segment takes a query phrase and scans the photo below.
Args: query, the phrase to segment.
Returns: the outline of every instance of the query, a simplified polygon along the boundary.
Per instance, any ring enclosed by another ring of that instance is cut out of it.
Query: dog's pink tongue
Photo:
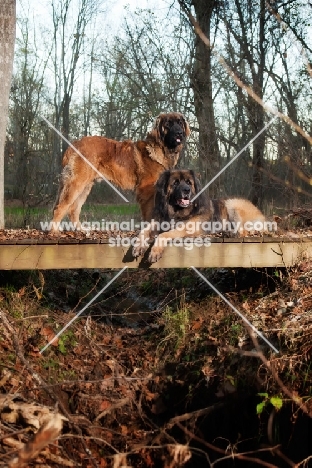
[[[189,200],[187,199],[182,199],[178,200],[178,201],[181,206],[188,206],[189,204]]]

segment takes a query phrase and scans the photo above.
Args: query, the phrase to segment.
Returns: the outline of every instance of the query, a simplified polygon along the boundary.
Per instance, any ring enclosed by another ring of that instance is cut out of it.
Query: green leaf
[[[268,398],[268,393],[258,393],[258,395],[263,397]]]
[[[226,375],[227,380],[235,387],[235,379],[234,377],[230,375]]]
[[[63,340],[61,339],[60,339],[58,344],[58,348],[59,350],[62,354],[66,354],[67,351]]]
[[[258,415],[261,414],[266,404],[266,402],[264,401],[262,402],[258,404],[257,403],[256,410]]]
[[[281,408],[283,404],[283,400],[281,398],[277,397],[271,397],[270,399],[270,403],[273,405],[276,410],[282,409]]]

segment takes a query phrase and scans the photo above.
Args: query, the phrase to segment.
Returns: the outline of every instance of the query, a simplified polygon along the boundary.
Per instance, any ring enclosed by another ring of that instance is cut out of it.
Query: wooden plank
[[[223,242],[226,243],[242,243],[244,242],[244,238],[240,237],[236,237],[230,238],[224,237]]]
[[[118,269],[127,266],[131,268],[186,268],[192,266],[199,267],[267,267],[290,266],[303,258],[312,258],[312,242],[288,243],[212,243],[210,247],[206,246],[195,246],[191,244],[179,246],[170,246],[166,247],[163,258],[151,266],[143,259],[132,259],[131,248],[106,244],[87,244],[51,245],[47,244],[39,245],[0,245],[0,270],[6,270],[92,268],[114,268]]]
[[[79,244],[79,240],[74,238],[70,239],[65,238],[61,238],[59,239],[58,239],[57,243],[60,244]],[[56,243],[55,241],[54,243]]]
[[[16,241],[16,244],[22,245],[37,244],[38,242],[39,241],[35,238],[29,238],[31,239],[27,238],[28,239],[24,238],[26,239],[20,239]]]

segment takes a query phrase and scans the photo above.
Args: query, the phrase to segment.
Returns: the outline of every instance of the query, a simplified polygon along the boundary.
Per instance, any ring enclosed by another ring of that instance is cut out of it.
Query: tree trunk
[[[6,134],[9,99],[10,88],[12,75],[16,24],[16,4],[15,0],[1,0],[0,5],[0,73],[0,158],[0,229],[4,229],[4,153]]]
[[[63,98],[62,117],[62,133],[64,137],[68,140],[69,140],[70,115],[70,108],[71,96],[67,93],[65,93]],[[63,138],[62,140],[62,154],[64,154],[68,146],[68,144]],[[60,163],[61,165],[61,160]]]
[[[195,55],[193,69],[191,75],[191,84],[194,94],[195,113],[197,118],[199,130],[199,164],[202,182],[207,182],[220,170],[220,156],[216,132],[212,90],[211,69],[211,51],[203,42],[199,37],[195,37]],[[216,0],[193,0],[196,17],[200,27],[210,41],[210,30],[211,20],[216,3]],[[219,181],[209,188],[209,196],[217,196]]]
[[[263,167],[265,144],[265,133],[263,132],[255,141],[253,144],[253,171],[251,193],[251,201],[260,208],[262,208],[263,200]],[[257,73],[254,73],[253,80],[253,89],[258,96],[263,100],[264,72],[266,54],[264,45],[265,39],[265,10],[266,12],[265,0],[260,0],[259,36],[259,64]],[[252,111],[250,116],[253,130],[253,138],[264,126],[264,108],[254,101],[251,106]]]

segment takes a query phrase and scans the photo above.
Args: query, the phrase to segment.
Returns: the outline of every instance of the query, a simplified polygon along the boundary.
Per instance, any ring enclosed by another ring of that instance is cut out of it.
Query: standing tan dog
[[[153,220],[147,227],[140,232],[133,249],[133,256],[137,257],[144,254],[149,247],[149,239],[157,234],[157,236],[149,254],[149,263],[157,262],[162,256],[164,249],[168,242],[177,239],[193,238],[197,236],[224,231],[228,231],[243,236],[250,232],[266,230],[267,223],[264,216],[260,210],[248,200],[239,198],[223,199],[210,199],[203,193],[199,194],[197,198],[193,199],[200,191],[200,185],[192,170],[179,170],[164,171],[157,182],[155,196],[155,204],[152,216]]]
[[[174,168],[179,158],[185,139],[190,133],[188,124],[181,113],[172,112],[159,114],[152,129],[147,135],[145,140],[134,142],[130,140],[117,141],[98,136],[88,136],[74,142],[75,148],[107,179],[123,189],[134,190],[140,207],[143,220],[150,220],[154,203],[155,183],[163,170]],[[53,216],[54,230],[57,230],[62,219],[68,213],[71,220],[79,230],[80,225],[79,220],[80,211],[95,181],[101,179],[98,173],[84,161],[73,148],[69,147],[66,151],[63,158],[63,167],[58,196],[55,206]]]

